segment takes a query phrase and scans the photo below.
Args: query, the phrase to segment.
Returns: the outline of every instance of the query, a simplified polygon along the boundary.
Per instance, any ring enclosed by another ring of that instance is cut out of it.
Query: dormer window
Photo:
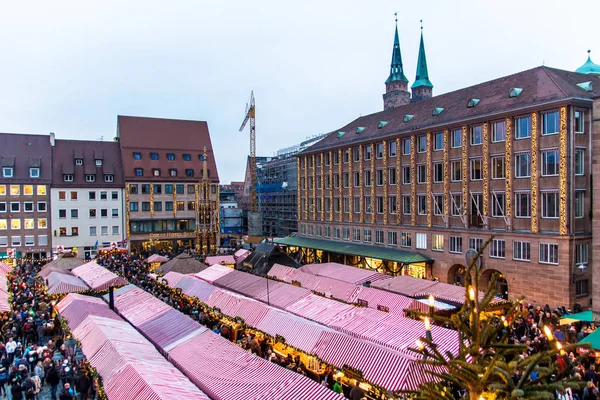
[[[387,125],[389,123],[386,121],[380,121],[377,126],[378,129],[381,129]]]
[[[152,169],[152,175],[155,177],[159,177],[161,176],[160,171],[160,169],[155,168],[157,169]]]
[[[108,183],[110,183],[114,182],[114,175],[105,175],[104,177],[104,181]]]
[[[38,168],[30,168],[30,177],[33,178],[38,178],[40,175],[40,169]]]
[[[142,157],[140,152],[134,152],[133,154],[133,158],[136,160],[141,160]]]
[[[480,101],[481,100],[476,98],[472,98],[468,100],[467,108],[472,108],[476,106]]]
[[[14,174],[14,171],[12,167],[5,167],[1,170],[3,170],[3,177],[8,178],[12,178]]]
[[[91,174],[86,174],[85,176],[86,182],[87,182],[91,183],[96,181],[96,176]]]
[[[82,166],[83,164],[83,159],[79,158],[76,158],[75,161],[75,165],[78,166]]]
[[[63,175],[63,177],[65,182],[73,182],[74,178],[75,177],[71,174],[67,174]]]
[[[590,92],[594,90],[593,87],[593,83],[590,81],[586,82],[578,83],[577,86],[585,90]]]
[[[523,89],[521,88],[511,88],[509,91],[509,98],[513,98],[518,97],[521,93]]]
[[[363,127],[358,127],[356,130],[356,134],[359,134],[363,132],[365,128]]]
[[[434,108],[432,112],[432,116],[439,116],[444,110],[444,108],[439,107],[435,107],[437,108]]]
[[[340,138],[344,136],[345,132],[339,131],[341,132],[337,132],[337,137]]]
[[[158,160],[159,158],[159,157],[158,153],[156,153],[152,152],[151,154],[150,152],[151,160]]]
[[[406,123],[413,119],[414,117],[414,115],[410,115],[408,114],[404,116],[403,121],[405,123]]]
[[[102,166],[103,161],[100,159],[96,159],[95,161],[95,165],[98,167]]]

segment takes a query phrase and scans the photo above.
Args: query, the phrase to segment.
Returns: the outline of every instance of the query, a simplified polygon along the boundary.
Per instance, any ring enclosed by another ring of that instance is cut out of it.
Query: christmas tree
[[[544,326],[545,339],[548,343],[547,350],[537,352],[525,357],[520,356],[527,351],[528,345],[511,342],[513,328],[512,322],[521,316],[523,297],[507,304],[506,309],[501,316],[486,312],[497,299],[495,291],[498,274],[493,275],[486,291],[482,294],[480,290],[481,270],[479,260],[483,251],[493,238],[490,238],[479,250],[470,263],[465,274],[465,302],[461,309],[449,318],[435,316],[433,312],[433,298],[430,298],[430,315],[419,314],[424,320],[427,336],[418,340],[416,348],[409,349],[421,356],[418,362],[422,365],[426,380],[415,392],[409,392],[417,399],[453,399],[464,398],[472,400],[517,399],[555,399],[554,395],[557,390],[581,387],[582,383],[570,376],[569,368],[559,368],[558,357],[564,357],[565,352],[574,351],[581,346],[576,344],[564,346],[554,338],[548,326]],[[443,354],[439,351],[429,329],[431,320],[458,330],[459,350],[458,354]]]

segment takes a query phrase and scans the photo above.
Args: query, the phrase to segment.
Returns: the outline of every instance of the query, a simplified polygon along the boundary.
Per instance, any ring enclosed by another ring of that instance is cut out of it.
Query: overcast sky
[[[382,110],[383,84],[389,73],[394,27],[394,12],[398,12],[399,35],[406,76],[413,82],[419,42],[419,19],[423,19],[429,71],[436,95],[541,65],[573,70],[585,62],[587,49],[592,49],[592,58],[600,64],[600,33],[593,21],[600,13],[600,0],[561,1],[545,0],[466,1],[308,0],[200,1],[107,0],[99,1],[53,1],[49,2],[3,1],[0,10],[0,131],[20,133],[56,133],[58,138],[113,140],[117,114],[201,120],[208,121],[222,184],[243,178],[249,145],[248,131],[238,132],[250,90],[254,90],[257,101],[257,155],[271,155],[278,149],[298,143],[308,136],[337,129],[357,117]]]

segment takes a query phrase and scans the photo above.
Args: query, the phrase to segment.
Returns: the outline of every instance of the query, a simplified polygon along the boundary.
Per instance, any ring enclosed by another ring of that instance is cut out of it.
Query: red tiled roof
[[[210,172],[209,176],[213,182],[218,182],[218,174],[207,121],[197,121],[127,116],[118,116],[118,129],[117,133],[121,148],[126,181],[135,180],[150,180],[197,181],[201,179],[203,162],[199,158],[205,146],[207,151],[207,167]],[[144,168],[144,177],[134,177],[134,168]],[[161,168],[161,178],[152,177],[152,168]],[[178,169],[178,174],[177,178],[169,176],[169,168]],[[142,160],[134,160],[133,152],[142,152]],[[155,152],[159,154],[159,160],[150,160],[150,152]],[[185,169],[194,169],[194,177],[186,177]],[[167,160],[167,153],[175,153],[175,160]],[[183,154],[190,154],[191,160],[186,162],[183,158]]]
[[[9,166],[14,168],[13,174],[13,178],[3,178],[0,173],[0,181],[18,183],[22,182],[35,183],[50,183],[52,176],[51,172],[52,166],[52,153],[49,135],[13,134],[0,133],[0,166]],[[36,158],[34,164],[39,164],[40,174],[39,178],[30,178],[30,167],[39,167],[31,164],[32,158]]]
[[[360,117],[330,134],[303,153],[312,152],[362,142],[370,142],[376,138],[445,126],[452,124],[463,124],[465,120],[473,120],[495,114],[509,112],[550,102],[574,98],[589,99],[600,97],[600,76],[572,72],[545,67],[538,67],[511,75],[399,107]],[[576,85],[588,81],[593,82],[594,90],[589,92]],[[519,96],[510,98],[509,93],[510,88],[519,88],[523,89]],[[475,107],[468,108],[467,103],[471,98],[481,99]],[[437,116],[432,115],[433,108],[443,108],[443,112]],[[404,122],[404,115],[414,115],[410,122]],[[382,129],[377,128],[379,121],[388,121]],[[357,127],[365,127],[363,131],[357,134]],[[346,132],[341,138],[336,136],[338,132]]]

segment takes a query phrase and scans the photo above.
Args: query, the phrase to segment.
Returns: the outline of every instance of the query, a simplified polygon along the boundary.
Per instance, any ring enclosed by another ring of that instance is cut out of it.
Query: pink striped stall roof
[[[58,272],[53,272],[48,275],[46,279],[48,288],[47,292],[54,295],[57,294],[71,293],[75,293],[84,291],[89,290],[89,287],[79,278],[75,276]]]
[[[170,286],[176,285],[185,275],[177,272],[172,271],[165,274],[162,278],[162,280],[167,281]]]
[[[114,319],[120,319],[106,304],[102,299],[78,294],[71,293],[66,295],[56,306],[58,311],[63,317],[67,319],[68,323],[72,330],[76,328],[90,315],[96,315]]]
[[[0,272],[0,312],[10,311],[11,307],[10,306],[8,290],[7,286],[7,282],[6,273]]]
[[[308,353],[312,353],[319,339],[320,335],[324,332],[332,332],[334,331],[322,325],[294,315],[293,314],[277,310],[271,309],[255,328],[260,330],[274,337],[279,335],[285,338],[285,343],[302,350]]]
[[[407,296],[412,297],[417,293],[422,293],[438,283],[436,282],[404,275],[395,277],[384,280],[373,282],[371,286],[377,288],[385,290]]]
[[[90,262],[73,269],[71,272],[76,276],[80,278],[91,288],[96,291],[101,291],[106,290],[111,286],[122,286],[128,284],[126,280],[113,273],[107,269],[99,265],[94,261]]]
[[[216,288],[212,285],[197,278],[185,276],[175,285],[173,287],[181,288],[183,293],[188,296],[192,297],[196,297],[200,300],[204,302],[212,293]]]
[[[206,257],[205,262],[206,265],[224,265],[222,264],[228,265],[232,265],[236,263],[233,255],[225,255],[223,256],[212,256]]]
[[[139,329],[148,337],[152,339],[151,341],[159,348],[164,348],[195,332],[201,332],[207,329],[200,325],[175,309],[172,308],[156,318],[139,325]]]
[[[13,268],[7,264],[2,262],[0,262],[0,271],[5,274],[12,271]]]
[[[164,263],[169,261],[169,259],[163,256],[156,254],[154,254],[149,257],[145,260],[149,263]]]
[[[434,296],[435,299],[459,304],[463,304],[465,302],[466,294],[466,290],[464,286],[459,286],[443,283],[438,282],[437,284],[432,286],[421,292],[415,293],[414,297],[428,297],[430,294]],[[484,293],[480,293],[480,297],[484,297]]]
[[[108,399],[124,400],[133,398],[146,400],[163,399],[210,399],[197,388],[178,370],[161,356],[155,348],[138,332],[129,324],[121,320],[116,320],[99,316],[89,316],[80,326],[73,330],[73,335],[80,340],[83,352],[90,363],[102,377]]]
[[[228,315],[241,317],[248,324],[252,326],[257,326],[267,314],[268,308],[263,304],[241,295],[221,290],[215,290],[206,301],[208,305],[219,308],[224,313]]]
[[[307,289],[274,281],[269,281],[269,291],[267,296],[266,292],[264,295],[255,297],[256,299],[269,304],[278,308],[285,309],[286,307],[311,294],[311,292]]]
[[[413,300],[411,298],[382,290],[365,287],[360,287],[356,296],[355,302],[359,302],[359,300],[366,301],[367,307],[377,309],[381,306],[388,308],[390,313],[404,315],[404,310],[411,307]]]
[[[205,281],[212,284],[216,280],[234,271],[232,268],[227,267],[219,265],[214,265],[200,272],[195,275],[196,277]]]
[[[219,400],[276,400],[336,399],[340,400],[344,398],[304,376],[291,371],[247,352],[234,344],[219,336],[207,331],[173,348],[169,353],[169,359],[183,371],[192,381],[212,398]]]
[[[39,275],[45,279],[46,278],[52,273],[57,272],[57,273],[61,273],[69,275],[72,275],[70,271],[66,269],[58,267],[48,266],[38,272],[38,276]]]
[[[335,320],[336,316],[350,311],[356,308],[356,307],[338,302],[336,301],[312,294],[311,294],[290,305],[285,310],[313,321],[327,325],[330,321]]]
[[[291,282],[292,279],[288,279],[288,275],[293,272],[298,270],[297,269],[275,263],[269,271],[267,276],[271,276],[287,282]]]
[[[214,281],[213,284],[218,287],[222,287],[235,292],[243,294],[250,297],[261,296],[266,296],[267,290],[267,284],[266,279],[255,275],[235,270],[230,273]]]
[[[349,283],[361,285],[366,282],[373,282],[381,280],[390,279],[389,275],[382,274],[376,271],[369,270],[337,263],[322,263],[320,264],[307,264],[299,269],[304,272],[319,276],[327,277]]]
[[[125,317],[130,323],[136,326],[156,318],[171,309],[171,307],[143,290],[133,285],[128,285],[115,292],[115,307],[121,315]],[[105,298],[109,297],[106,294]]]
[[[241,262],[251,253],[250,250],[243,249],[239,249],[234,255],[234,256],[236,263],[240,263]]]

